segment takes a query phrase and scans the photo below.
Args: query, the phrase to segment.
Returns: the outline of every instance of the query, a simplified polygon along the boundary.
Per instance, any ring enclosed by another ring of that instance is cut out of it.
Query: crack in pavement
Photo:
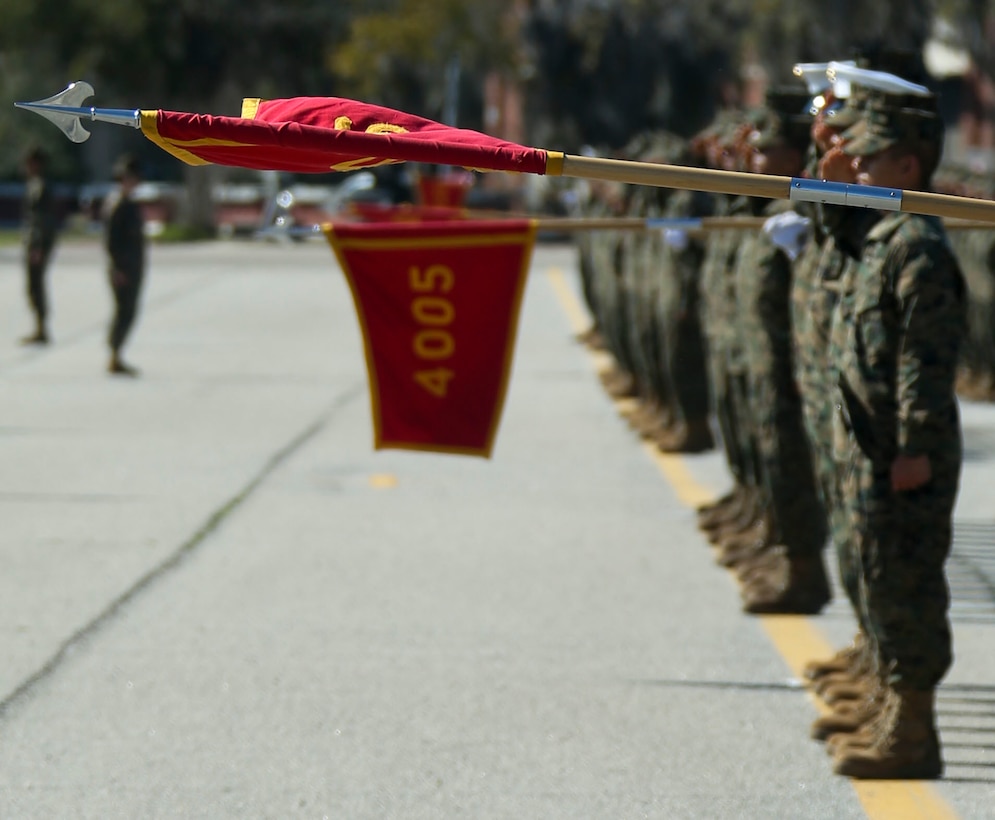
[[[107,626],[122,609],[172,571],[178,568],[214,533],[238,510],[275,471],[323,431],[336,415],[353,401],[365,394],[365,382],[361,382],[342,393],[312,422],[268,458],[260,470],[234,495],[218,507],[191,536],[162,561],[140,577],[128,588],[108,603],[103,610],[61,642],[53,655],[40,667],[0,700],[0,719],[4,719],[13,705],[25,697],[38,685],[55,674],[75,648]]]

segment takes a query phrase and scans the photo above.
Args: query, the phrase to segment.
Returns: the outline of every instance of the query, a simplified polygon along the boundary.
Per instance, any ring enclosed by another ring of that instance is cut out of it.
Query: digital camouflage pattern
[[[734,283],[735,259],[745,232],[730,229],[713,231],[708,236],[701,274],[702,306],[711,394],[728,466],[738,484],[746,485],[756,484],[751,460],[741,443],[749,438],[744,429],[747,423],[742,405],[742,390],[734,383],[742,369],[733,370],[731,363],[741,360],[736,329],[736,305]],[[730,199],[717,197],[717,215],[747,215],[750,202],[745,198]]]
[[[774,524],[774,540],[785,547],[790,557],[818,556],[826,540],[825,519],[817,493],[809,443],[805,430],[799,393],[795,381],[791,315],[792,261],[762,230],[747,234],[740,243],[734,274],[739,334],[746,374],[748,406],[756,452],[757,468],[768,511]],[[768,217],[791,209],[790,203],[775,201],[763,207],[760,214]]]
[[[960,346],[965,330],[965,287],[958,264],[938,220],[911,215],[867,213],[851,219],[837,237],[845,247],[859,249],[859,262],[847,269],[831,330],[831,349],[839,370],[834,421],[834,447],[851,548],[861,570],[861,620],[867,623],[885,676],[892,685],[921,689],[933,688],[941,679],[951,662],[951,640],[947,612],[949,596],[943,567],[951,546],[952,516],[962,458],[960,430],[954,384]],[[890,467],[897,454],[929,456],[934,477],[916,491],[898,493],[891,490]]]
[[[840,503],[837,467],[833,451],[833,403],[826,398],[834,394],[838,377],[835,362],[830,350],[830,335],[833,313],[839,297],[845,265],[854,263],[837,246],[833,236],[818,230],[796,261],[793,271],[791,302],[792,329],[794,345],[794,373],[801,400],[803,419],[810,446],[817,487],[822,503],[827,528],[836,551],[842,585],[855,613],[860,614],[859,572],[849,548],[848,525]]]
[[[668,273],[658,293],[658,309],[664,337],[665,370],[669,375],[674,395],[675,413],[680,420],[688,424],[706,424],[710,408],[709,387],[703,326],[701,318],[701,270],[705,255],[705,243],[699,238],[689,237],[686,246],[678,248],[665,244],[662,250],[664,258],[662,269]],[[667,218],[703,217],[712,215],[715,208],[714,196],[681,189],[674,192],[667,202],[663,215]]]

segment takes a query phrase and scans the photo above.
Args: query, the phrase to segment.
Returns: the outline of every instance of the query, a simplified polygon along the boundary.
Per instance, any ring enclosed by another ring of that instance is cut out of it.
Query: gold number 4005
[[[413,266],[409,268],[409,287],[414,293],[435,295],[420,295],[411,302],[411,314],[421,329],[414,335],[413,350],[417,358],[427,361],[439,361],[450,358],[455,350],[455,341],[451,332],[445,329],[454,322],[455,310],[452,301],[436,294],[451,292],[454,284],[454,272],[447,265],[435,264],[424,268]],[[440,366],[433,369],[418,370],[414,374],[414,380],[432,395],[443,399],[447,394],[450,382],[455,375],[452,369]]]

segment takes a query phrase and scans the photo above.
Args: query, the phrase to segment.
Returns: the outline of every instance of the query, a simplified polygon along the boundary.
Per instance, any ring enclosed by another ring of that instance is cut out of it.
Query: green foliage
[[[447,68],[456,61],[463,72],[478,79],[489,69],[506,71],[513,67],[517,48],[513,18],[503,3],[474,3],[467,0],[394,0],[378,3],[372,11],[369,3],[355,3],[357,11],[351,22],[348,38],[329,57],[329,66],[340,80],[347,95],[402,108],[416,108],[428,114],[437,114],[443,105],[444,79]]]
[[[86,78],[98,88],[98,105],[160,107],[233,114],[243,96],[347,95],[439,118],[453,87],[452,68],[459,66],[460,125],[483,126],[482,93],[485,77],[496,73],[525,90],[530,142],[572,151],[585,143],[620,146],[642,130],[663,129],[689,134],[710,118],[719,96],[740,84],[743,63],[758,63],[774,83],[787,79],[794,61],[845,58],[853,47],[877,41],[914,48],[922,43],[936,8],[978,35],[995,0],[749,0],[296,0],[4,0],[0,30],[0,95],[6,100],[44,98],[73,79]],[[47,122],[0,104],[0,178],[18,174],[18,159],[27,143],[39,142],[52,150],[56,176],[78,179],[80,149],[67,143]],[[984,42],[974,50],[984,58]]]

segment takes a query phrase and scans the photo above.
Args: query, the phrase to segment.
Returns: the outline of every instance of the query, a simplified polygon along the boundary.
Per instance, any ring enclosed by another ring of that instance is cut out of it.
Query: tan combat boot
[[[875,656],[869,644],[865,642],[863,651],[855,653],[851,665],[845,670],[829,672],[813,680],[812,685],[813,691],[825,699],[825,693],[832,690],[838,693],[851,689],[855,685],[859,688],[866,678],[876,679],[877,666]]]
[[[727,493],[715,500],[698,505],[695,510],[699,520],[703,517],[713,513],[723,507],[730,504],[737,498],[737,494],[743,486],[736,483]]]
[[[879,685],[864,699],[850,702],[844,701],[830,713],[820,717],[813,722],[810,729],[810,736],[817,741],[825,741],[834,736],[853,735],[866,729],[877,719],[884,709],[887,691],[883,686]]]
[[[637,394],[637,387],[634,377],[629,373],[617,367],[616,367],[606,373],[602,380],[603,384],[608,394],[614,398],[634,398]]]
[[[597,324],[594,324],[585,331],[577,334],[575,338],[579,342],[592,350],[604,350],[606,346],[604,339]]]
[[[871,745],[862,748],[846,743],[834,755],[834,772],[844,776],[861,779],[935,779],[941,776],[943,769],[939,739],[935,725],[935,689],[920,690],[893,688],[890,697],[894,702],[885,712]]]
[[[718,565],[735,571],[742,581],[741,574],[749,574],[751,568],[758,574],[766,572],[766,568],[775,560],[771,555],[780,545],[773,544],[767,534],[749,540],[737,540],[723,545],[718,549],[715,560]]]
[[[875,714],[865,723],[853,732],[842,732],[831,734],[825,741],[826,752],[829,756],[834,757],[845,749],[867,749],[876,743],[879,735],[887,730],[891,717],[891,713],[895,708],[895,701],[892,690],[886,685],[882,683],[881,705],[879,711]]]
[[[732,497],[730,501],[722,506],[721,511],[717,509],[710,514],[713,520],[705,522],[705,529],[715,529],[730,522],[742,514],[747,505],[751,503],[754,490],[750,486],[737,482],[732,493]]]
[[[856,664],[859,657],[868,651],[866,637],[862,631],[858,631],[851,644],[843,648],[830,658],[822,661],[814,660],[807,663],[803,669],[803,675],[807,680],[814,681],[828,674],[839,672],[845,672],[850,669]]]
[[[816,614],[830,601],[831,593],[828,578],[820,555],[806,558],[792,557],[787,559],[783,567],[744,586],[741,591],[744,612],[751,614]]]
[[[751,488],[748,492],[748,497],[744,502],[738,515],[734,518],[725,522],[717,528],[707,531],[706,535],[712,544],[718,545],[733,537],[744,533],[760,519],[762,512],[760,500],[756,491]]]
[[[714,448],[715,442],[707,419],[703,418],[695,420],[682,422],[677,426],[669,439],[665,441],[658,439],[657,445],[661,452],[674,453],[697,453],[709,451]]]
[[[767,576],[785,563],[785,551],[783,546],[773,541],[771,520],[767,519],[746,534],[753,538],[743,537],[731,538],[721,545],[716,555],[716,563],[726,568],[735,570],[737,577],[741,584],[756,578]]]
[[[699,509],[697,516],[698,527],[703,530],[707,530],[719,526],[727,517],[732,516],[742,501],[738,493],[740,489],[738,485],[734,490],[716,502],[703,508]]]
[[[654,413],[636,430],[642,439],[655,442],[662,436],[664,437],[674,435],[680,424],[672,408],[664,404],[656,403]]]
[[[854,701],[863,699],[877,684],[877,675],[871,670],[862,675],[845,681],[835,682],[816,691],[820,698],[829,705],[834,705],[844,701]]]
[[[633,430],[642,436],[644,430],[650,429],[663,422],[661,405],[654,400],[642,399],[636,407],[629,413],[623,413]]]
[[[748,488],[738,483],[727,500],[700,514],[698,520],[699,526],[702,530],[707,532],[717,529],[738,516],[748,501]]]

